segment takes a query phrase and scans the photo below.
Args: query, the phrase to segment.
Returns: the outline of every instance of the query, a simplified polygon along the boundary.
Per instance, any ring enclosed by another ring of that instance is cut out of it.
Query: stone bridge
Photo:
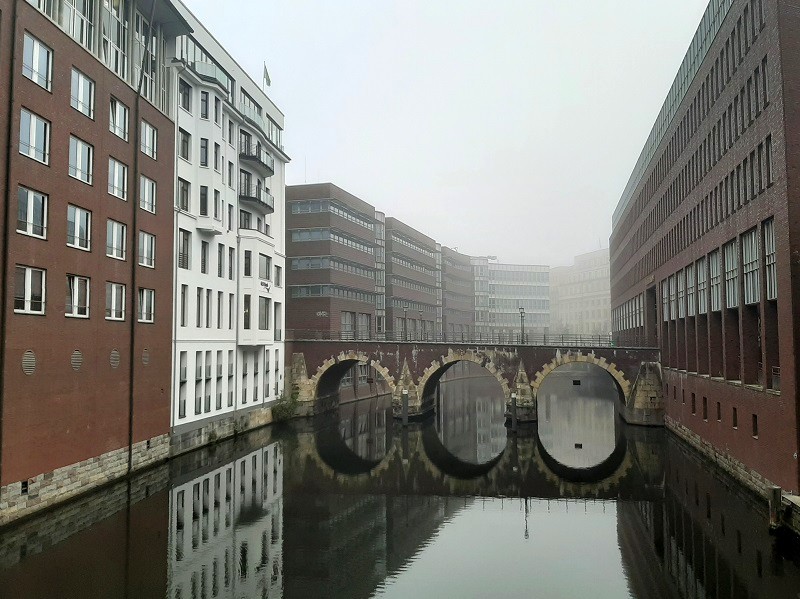
[[[326,492],[337,494],[512,497],[531,497],[547,499],[644,500],[660,500],[663,496],[664,466],[662,450],[664,431],[660,429],[625,426],[611,455],[601,463],[591,468],[573,468],[561,465],[548,454],[540,442],[537,424],[526,425],[517,435],[509,433],[505,448],[489,462],[480,465],[464,462],[444,448],[431,419],[404,427],[390,424],[383,458],[371,460],[359,456],[346,445],[337,426],[328,419],[295,420],[292,424],[293,434],[283,436],[285,486],[293,491]]]
[[[509,418],[515,410],[519,422],[537,421],[537,394],[540,386],[549,373],[566,364],[575,363],[593,364],[606,371],[615,382],[620,393],[619,412],[628,424],[663,425],[664,411],[659,350],[654,348],[582,347],[490,345],[412,342],[293,340],[286,343],[286,354],[292,356],[290,378],[290,384],[299,401],[298,415],[309,415],[330,409],[322,399],[336,396],[342,376],[356,364],[369,364],[385,382],[393,397],[393,413],[400,418],[407,395],[407,412],[410,418],[420,418],[432,411],[437,384],[445,372],[456,362],[470,361],[483,367],[497,379],[503,391]]]

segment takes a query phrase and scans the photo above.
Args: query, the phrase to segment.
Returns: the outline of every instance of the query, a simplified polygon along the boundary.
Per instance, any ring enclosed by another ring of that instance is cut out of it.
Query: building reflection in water
[[[282,588],[283,498],[283,459],[279,442],[273,442],[223,464],[174,482],[170,492],[170,588],[169,597],[194,599],[204,597],[278,597]]]
[[[496,378],[479,365],[466,361],[457,363],[450,368],[441,379],[437,390],[435,414],[437,430],[443,445],[451,454],[465,462],[473,464],[483,464],[492,460],[505,449],[507,440],[507,431],[505,427],[505,403],[502,389]]]
[[[586,468],[598,465],[610,456],[618,443],[622,424],[617,414],[618,390],[612,378],[607,372],[592,364],[569,364],[560,367],[548,375],[541,384],[538,394],[538,430],[541,443],[550,456],[562,465],[575,468]]]

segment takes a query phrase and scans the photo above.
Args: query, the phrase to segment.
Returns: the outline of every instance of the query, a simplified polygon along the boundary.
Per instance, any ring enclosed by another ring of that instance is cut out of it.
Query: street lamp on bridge
[[[525,334],[524,326],[525,312],[524,307],[519,307],[520,317],[521,330],[521,334],[520,338],[521,340],[521,344],[525,343]]]
[[[403,333],[404,341],[407,341],[407,314],[408,306],[404,304],[403,309],[404,316],[403,319]]]
[[[423,338],[423,319],[422,321],[423,315],[423,311],[420,307],[419,312],[419,330],[418,339],[422,340]]]

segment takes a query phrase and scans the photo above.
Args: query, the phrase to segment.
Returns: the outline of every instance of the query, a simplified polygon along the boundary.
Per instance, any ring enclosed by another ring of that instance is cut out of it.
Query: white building
[[[285,164],[289,161],[282,147],[283,114],[261,89],[183,4],[175,4],[194,32],[178,39],[172,72],[176,121],[175,256],[172,416],[173,433],[199,431],[195,445],[201,443],[213,424],[231,416],[262,409],[280,395],[283,389],[284,268],[285,264],[284,213]]]
[[[574,257],[574,265],[552,268],[550,274],[551,333],[559,334],[608,335],[611,331],[609,256],[608,249],[602,249]]]

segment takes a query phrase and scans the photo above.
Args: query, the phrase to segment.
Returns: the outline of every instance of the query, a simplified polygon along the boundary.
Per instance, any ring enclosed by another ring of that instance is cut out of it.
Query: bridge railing
[[[617,345],[610,335],[552,334],[525,334],[523,339],[520,334],[500,334],[458,333],[438,334],[415,331],[385,331],[381,332],[371,331],[344,331],[288,329],[284,331],[286,341],[355,341],[417,343],[436,343],[482,345],[516,345],[578,347],[613,347]],[[625,343],[629,347],[640,346],[634,343]]]

